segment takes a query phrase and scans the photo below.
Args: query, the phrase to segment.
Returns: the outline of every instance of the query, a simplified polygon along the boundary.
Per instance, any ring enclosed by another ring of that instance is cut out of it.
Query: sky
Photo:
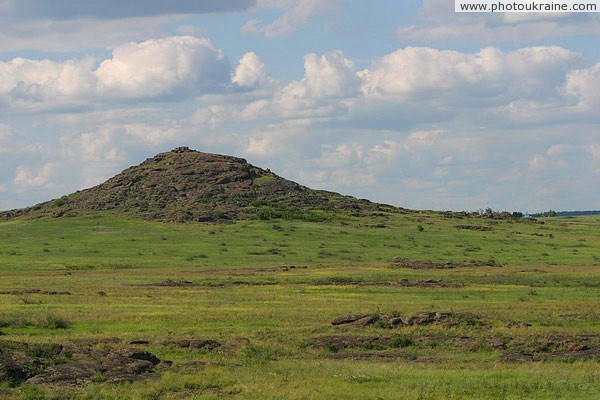
[[[469,211],[488,209],[526,212],[600,209],[600,13],[488,14],[456,14],[453,0],[396,1],[308,0],[127,0],[0,0],[0,210],[24,207],[101,183],[128,167],[179,145],[202,151],[233,155],[307,186],[413,209]]]

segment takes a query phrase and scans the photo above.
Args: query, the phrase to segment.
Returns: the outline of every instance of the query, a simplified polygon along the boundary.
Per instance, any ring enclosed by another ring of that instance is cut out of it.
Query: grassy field
[[[600,217],[544,218],[537,222],[488,220],[480,218],[451,218],[438,213],[384,213],[365,219],[346,217],[327,224],[284,220],[244,221],[228,224],[165,224],[128,219],[107,213],[71,218],[9,221],[0,224],[0,343],[59,344],[94,348],[136,348],[151,353],[163,360],[146,380],[110,384],[102,374],[95,374],[90,384],[78,386],[0,383],[0,396],[21,398],[144,399],[352,399],[523,399],[600,399]],[[436,311],[449,314],[449,318],[391,327],[389,318]],[[331,325],[333,318],[348,314],[369,314],[372,323]],[[194,348],[178,344],[188,339],[213,339],[215,346]],[[68,364],[77,358],[68,354],[50,361],[54,364]],[[128,344],[135,340],[148,343]]]

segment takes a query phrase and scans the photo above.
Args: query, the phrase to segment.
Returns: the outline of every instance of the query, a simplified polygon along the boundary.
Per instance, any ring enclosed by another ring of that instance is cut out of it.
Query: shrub
[[[414,345],[414,341],[411,336],[407,335],[399,335],[395,337],[389,342],[389,346],[394,348],[398,348],[409,347]]]
[[[214,213],[214,217],[218,219],[222,219],[226,218],[226,216],[225,212],[218,210],[217,209]]]
[[[49,329],[66,329],[70,327],[71,323],[65,319],[61,317],[53,315],[48,315],[40,324],[41,327]]]

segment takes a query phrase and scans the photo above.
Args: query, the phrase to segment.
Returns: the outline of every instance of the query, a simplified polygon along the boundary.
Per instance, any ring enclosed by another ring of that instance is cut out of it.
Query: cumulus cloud
[[[600,104],[600,63],[599,63],[589,68],[570,71],[567,75],[564,87],[564,92],[567,96],[571,96],[576,99],[575,108],[582,111],[592,111],[596,113]]]
[[[112,58],[102,62],[95,72],[98,81],[98,89],[104,97],[119,97],[132,98],[166,96],[175,95],[179,93],[194,92],[213,89],[229,82],[229,63],[221,51],[214,48],[208,39],[189,36],[179,36],[164,39],[150,40],[140,43],[131,43],[120,46],[114,49]]]
[[[568,71],[562,81],[556,83],[556,91],[555,96],[548,96],[536,99],[526,99],[518,98],[501,107],[496,110],[497,118],[502,120],[521,125],[532,124],[565,124],[573,122],[597,121],[600,117],[596,111],[600,105],[600,64],[596,64],[590,67]]]
[[[481,124],[505,124],[536,120],[553,123],[569,109],[573,115],[594,109],[598,96],[596,67],[580,69],[586,62],[580,54],[555,46],[538,46],[509,51],[503,51],[494,47],[488,47],[474,53],[443,50],[426,47],[410,47],[402,48],[373,60],[367,68],[357,72],[353,62],[340,51],[329,52],[321,55],[307,54],[304,58],[304,78],[283,84],[270,82],[270,89],[259,98],[240,104],[241,110],[231,113],[232,118],[248,121],[261,118],[306,120],[312,123],[329,123],[335,120],[339,126],[379,129],[409,128],[421,123],[447,123],[459,119]],[[263,74],[262,64],[253,56],[244,56],[233,79],[248,84],[258,82]]]
[[[268,85],[271,81],[264,64],[258,56],[253,52],[246,52],[240,60],[236,69],[232,76],[232,82],[233,82],[241,87],[253,87],[257,86]]]
[[[264,117],[277,116],[295,120],[328,118],[347,107],[342,100],[351,97],[358,92],[359,81],[354,70],[354,63],[345,57],[341,51],[335,51],[319,56],[313,53],[304,56],[304,77],[300,80],[293,80],[283,85],[275,86],[268,97],[259,99],[245,105],[243,110],[237,114],[239,118],[249,120]]]
[[[313,53],[306,55],[304,59],[305,77],[303,82],[309,95],[314,98],[336,97],[349,96],[355,93],[358,86],[358,80],[355,73],[354,64],[351,60],[347,59],[341,51],[336,51],[318,56]]]
[[[600,15],[596,13],[454,13],[454,0],[423,0],[423,15],[412,24],[399,27],[396,31],[397,37],[402,40],[415,41],[432,41],[449,43],[464,40],[490,44],[494,43],[533,42],[548,38],[581,35],[589,35],[596,36],[600,34]]]
[[[504,52],[496,48],[490,47],[473,54],[429,48],[406,47],[389,54],[376,61],[368,68],[358,73],[362,83],[361,89],[365,96],[374,97],[396,96],[401,99],[419,99],[425,97],[452,96],[453,99],[462,98],[464,102],[480,102],[481,100],[502,101],[512,98],[529,98],[544,97],[554,93],[556,83],[560,83],[566,72],[581,62],[582,58],[578,54],[559,47],[531,47],[509,52]]]
[[[206,39],[189,36],[179,36],[156,40],[149,40],[139,43],[129,43],[115,48],[111,58],[102,61],[96,69],[93,59],[71,60],[61,62],[16,58],[7,62],[0,62],[0,97],[16,106],[29,106],[52,107],[81,103],[88,104],[92,101],[165,98],[172,97],[179,98],[217,90],[229,84],[229,63],[225,56]]]

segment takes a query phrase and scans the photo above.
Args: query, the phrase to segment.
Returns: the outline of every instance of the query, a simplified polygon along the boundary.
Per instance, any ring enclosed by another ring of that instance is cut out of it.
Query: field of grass
[[[0,224],[0,343],[65,344],[87,343],[95,349],[110,347],[143,349],[163,360],[147,380],[111,384],[101,375],[85,386],[0,383],[0,397],[108,399],[352,399],[523,399],[600,399],[600,217],[544,218],[537,222],[488,220],[480,218],[450,218],[442,214],[407,212],[375,215],[367,219],[346,217],[327,224],[284,220],[244,221],[228,224],[165,224],[124,218],[108,213],[69,218],[9,221]],[[450,320],[391,327],[386,318],[434,311],[450,313]],[[333,326],[330,321],[345,314],[370,314],[375,322],[364,326],[350,324]],[[210,339],[218,343],[214,348],[180,347],[178,342],[192,339]],[[405,262],[431,261],[420,269],[408,268]],[[73,362],[68,354],[56,363]],[[141,339],[145,344],[128,344]]]

